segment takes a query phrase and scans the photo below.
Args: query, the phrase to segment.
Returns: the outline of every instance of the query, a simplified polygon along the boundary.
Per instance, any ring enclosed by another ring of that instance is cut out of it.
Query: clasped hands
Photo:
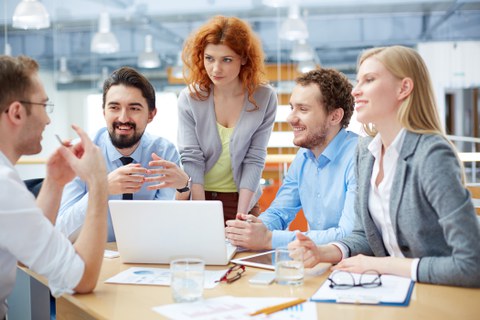
[[[185,187],[189,178],[187,174],[176,164],[172,162],[163,159],[154,153],[152,153],[152,161],[149,162],[149,168],[144,168],[139,163],[134,164],[132,163],[121,167],[109,173],[108,177],[109,189],[109,194],[137,193],[140,190],[144,183],[155,183],[147,186],[147,190],[155,190],[163,188],[173,188],[177,189]]]
[[[317,246],[309,237],[298,231],[296,233],[296,240],[292,241],[288,246],[289,249],[303,248],[304,252],[304,266],[307,268],[312,268],[322,262],[333,263],[331,270],[341,270],[356,273],[362,273],[369,270],[375,270],[381,273],[388,269],[389,258],[383,258],[368,256],[361,254],[355,255],[355,256],[343,259],[342,253],[339,247],[333,244],[321,245]]]
[[[236,220],[230,220],[226,221],[226,226],[225,230],[227,239],[234,245],[253,250],[271,249],[271,231],[267,229],[262,220],[252,215],[248,215],[243,213],[237,213]]]

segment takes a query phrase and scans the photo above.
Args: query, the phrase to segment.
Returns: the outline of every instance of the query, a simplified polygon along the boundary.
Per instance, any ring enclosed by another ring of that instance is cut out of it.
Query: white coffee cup
[[[301,248],[292,249],[284,248],[275,248],[275,279],[276,283],[284,285],[299,285],[303,284],[304,276],[303,249]]]
[[[202,259],[186,258],[184,259],[179,259],[171,261],[170,265],[171,279],[171,287],[173,300],[176,302],[191,302],[196,301],[202,298],[204,286],[205,263]]]

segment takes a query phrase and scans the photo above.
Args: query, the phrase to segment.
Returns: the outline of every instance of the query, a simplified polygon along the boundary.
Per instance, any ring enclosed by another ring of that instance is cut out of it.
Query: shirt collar
[[[378,133],[374,138],[368,145],[368,149],[372,155],[376,158],[380,155],[381,150],[382,146],[382,142],[380,133]],[[401,154],[400,153],[403,143],[405,136],[406,131],[403,127],[396,136],[392,143],[388,148],[388,149],[393,148],[396,150],[397,154]]]
[[[329,142],[327,146],[316,160],[314,153],[309,149],[304,149],[304,157],[318,163],[319,167],[323,167],[330,162],[333,161],[338,154],[338,150],[340,150],[342,145],[345,141],[347,133],[345,129],[341,128],[334,138]]]
[[[2,163],[2,162],[7,165],[11,168],[13,169],[15,168],[13,164],[12,164],[7,156],[1,151],[0,152],[0,163]]]
[[[110,137],[107,133],[107,138],[109,143],[112,147],[111,148],[107,148],[108,157],[112,162],[118,160],[123,156],[113,145]],[[143,138],[145,134],[145,132],[144,132],[137,147],[133,153],[128,156],[134,159],[134,163],[140,163],[142,159],[141,154],[142,156],[143,144]]]

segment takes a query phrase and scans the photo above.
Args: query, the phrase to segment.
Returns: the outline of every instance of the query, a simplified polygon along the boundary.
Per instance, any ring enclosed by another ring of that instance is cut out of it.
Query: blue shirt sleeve
[[[352,232],[355,218],[354,205],[356,194],[356,179],[354,171],[354,157],[357,140],[357,136],[342,129],[337,136],[317,159],[310,150],[300,149],[290,167],[287,176],[270,208],[263,213],[260,218],[272,233],[272,248],[287,246],[289,242],[295,240],[295,232],[286,230],[297,214],[302,207],[309,229],[305,234],[318,244],[323,244],[342,239]]]
[[[77,177],[74,180],[65,186],[59,211],[55,227],[72,240],[76,238],[84,222],[88,201],[88,191],[84,182]],[[180,165],[180,156],[174,145],[166,139],[152,135],[144,131],[140,144],[135,151],[131,155],[136,163],[140,163],[143,167],[148,168],[148,164],[152,159],[150,154],[155,153],[162,158]],[[108,135],[106,128],[101,128],[93,140],[93,142],[101,149],[106,161],[107,169],[109,173],[117,169],[122,165],[120,160],[118,160],[121,155],[113,146]],[[175,188],[165,188],[157,190],[147,190],[145,185],[133,196],[135,200],[173,200],[175,196]],[[110,214],[108,214],[108,241],[115,241],[115,237]],[[120,193],[113,195],[109,195],[109,200],[119,200],[122,196]]]
[[[296,216],[301,207],[301,202],[299,194],[298,177],[300,173],[300,169],[303,156],[297,152],[297,155],[289,168],[286,176],[274,200],[266,211],[262,213],[259,217],[269,230],[281,230],[286,229]]]

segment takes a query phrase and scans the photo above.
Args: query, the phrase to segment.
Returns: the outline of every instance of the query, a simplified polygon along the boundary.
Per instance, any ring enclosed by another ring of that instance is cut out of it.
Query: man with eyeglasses
[[[155,95],[155,91],[152,85],[144,76],[134,69],[129,67],[121,67],[113,72],[104,82],[103,105],[102,105],[106,126],[98,131],[93,139],[94,143],[100,147],[105,158],[108,172],[108,185],[109,199],[118,200],[173,200],[176,191],[188,191],[189,176],[180,167],[180,157],[175,147],[171,142],[164,138],[152,135],[145,131],[147,126],[157,114]],[[83,224],[85,210],[90,192],[81,178],[76,178],[66,186],[60,209],[57,227],[72,240],[76,237]],[[108,214],[108,242],[116,240],[110,216]]]
[[[47,111],[52,108],[38,75],[38,65],[33,59],[23,56],[16,58],[0,55],[0,146],[0,319],[5,319],[7,308],[6,299],[15,285],[16,267],[18,261],[47,278],[53,296],[76,292],[83,293],[92,291],[96,285],[103,257],[107,228],[106,214],[107,210],[107,181],[106,170],[101,152],[91,141],[82,129],[76,126],[72,126],[81,138],[79,143],[68,147],[60,146],[46,162],[46,177],[37,199],[28,191],[14,167],[19,158],[23,155],[38,154],[41,150],[42,133],[50,121]],[[69,240],[54,228],[63,188],[76,175],[83,178],[94,195],[89,200],[86,217],[85,226],[73,246]]]

